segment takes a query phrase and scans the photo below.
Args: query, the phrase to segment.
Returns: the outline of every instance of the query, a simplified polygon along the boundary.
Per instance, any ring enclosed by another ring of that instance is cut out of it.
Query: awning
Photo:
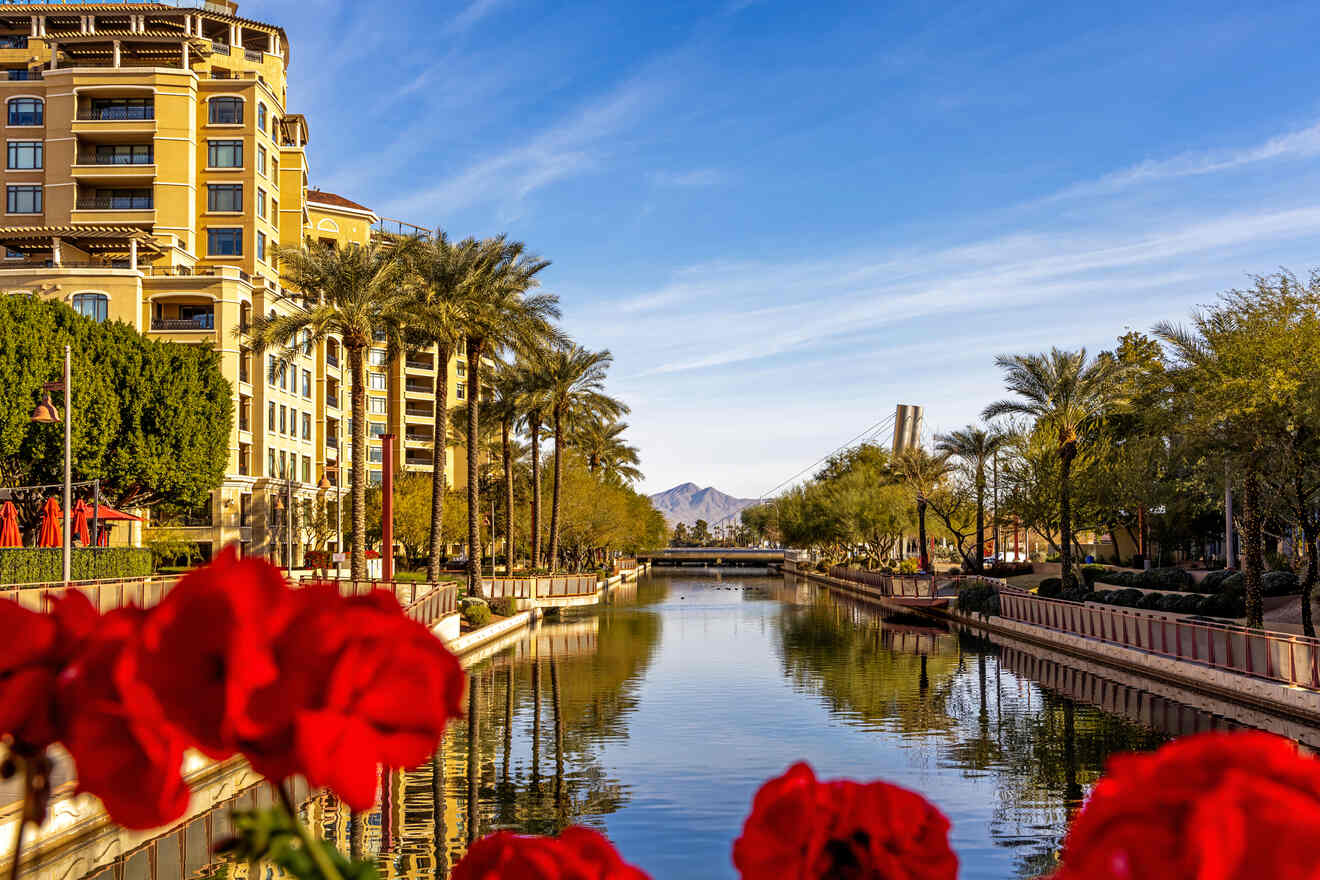
[[[141,522],[142,518],[110,507],[104,504],[100,504],[98,512],[98,518],[102,521],[128,521]]]
[[[81,224],[57,226],[10,226],[0,227],[0,245],[19,251],[39,250],[48,252],[52,247],[52,240],[56,238],[88,253],[128,253],[130,241],[136,241],[140,260],[149,260],[163,253],[163,248],[150,233],[139,227],[103,224]]]

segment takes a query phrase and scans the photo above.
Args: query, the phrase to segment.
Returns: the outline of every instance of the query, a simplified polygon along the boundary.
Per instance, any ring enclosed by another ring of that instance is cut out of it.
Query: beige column
[[[38,16],[39,28],[39,36],[45,37],[47,32],[47,21],[46,16]]]
[[[229,29],[229,43],[231,47],[239,44],[239,38],[238,34],[239,30],[238,26],[234,24],[230,24]]]
[[[181,43],[182,55],[182,67],[186,70],[190,69],[190,48],[188,43],[186,40]]]
[[[57,236],[52,238],[52,262],[57,268],[62,266],[62,239]]]
[[[272,33],[268,35],[268,47],[267,52],[270,54],[278,54],[277,39],[276,34]]]
[[[242,47],[244,37],[242,25],[234,25],[235,36],[234,43],[235,46]]]
[[[80,16],[80,22],[79,26],[80,30],[80,33],[86,34],[88,25],[87,24],[87,17],[87,15]]]
[[[31,18],[31,36],[35,37],[39,36],[38,16],[33,15]]]
[[[96,15],[87,15],[88,23],[88,32],[94,34],[96,33]]]
[[[58,48],[59,48],[57,43],[51,43],[50,46],[51,52],[50,67],[51,71],[57,69]]]
[[[138,268],[138,243],[135,238],[130,240],[130,269],[136,271]]]
[[[118,39],[113,42],[113,67],[118,69],[121,65],[121,43]]]

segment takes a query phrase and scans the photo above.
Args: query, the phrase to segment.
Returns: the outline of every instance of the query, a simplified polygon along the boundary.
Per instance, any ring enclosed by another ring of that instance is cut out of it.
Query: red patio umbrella
[[[18,527],[17,512],[12,502],[6,501],[0,508],[0,547],[21,547],[21,537]]]
[[[61,523],[62,511],[56,498],[50,497],[43,507],[43,515],[38,545],[45,548],[62,546],[63,542]]]
[[[72,509],[72,522],[71,527],[83,547],[91,546],[88,524],[88,519],[91,514],[91,509],[84,500],[78,498]]]

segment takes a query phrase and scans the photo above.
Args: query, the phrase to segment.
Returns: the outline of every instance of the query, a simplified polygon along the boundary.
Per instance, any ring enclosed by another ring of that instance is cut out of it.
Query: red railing
[[[1273,631],[1247,629],[1238,625],[1189,620],[1181,617],[1105,605],[1043,598],[1011,588],[1000,591],[1001,617],[1153,654],[1309,689],[1320,690],[1320,640]]]
[[[911,575],[892,575],[881,572],[866,571],[842,566],[831,566],[828,571],[830,577],[868,588],[867,592],[871,592],[886,598],[935,599],[937,594],[937,587],[934,579],[929,576]]]

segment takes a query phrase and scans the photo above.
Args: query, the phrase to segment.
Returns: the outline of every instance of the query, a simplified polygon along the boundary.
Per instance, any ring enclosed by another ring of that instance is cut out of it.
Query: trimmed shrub
[[[515,604],[513,598],[499,598],[491,601],[489,606],[491,611],[496,615],[504,617],[509,617],[516,613]]]
[[[1235,573],[1231,570],[1227,569],[1218,569],[1207,573],[1200,583],[1195,588],[1197,592],[1206,593],[1214,593],[1219,592],[1225,580]]]
[[[971,583],[960,587],[957,594],[957,608],[961,613],[993,616],[1000,614],[1000,600],[998,590],[992,585],[984,583]]]
[[[1154,568],[1138,573],[1139,585],[1147,589],[1186,590],[1194,583],[1191,573],[1174,565],[1169,567]]]
[[[1222,594],[1240,594],[1245,598],[1245,581],[1242,572],[1238,571],[1233,571],[1220,585],[1219,592]]]
[[[1278,570],[1264,573],[1262,577],[1263,595],[1269,597],[1273,597],[1299,594],[1301,589],[1300,580],[1292,570]]]
[[[983,575],[999,578],[1004,578],[1032,573],[1034,569],[1030,562],[999,562],[985,568]]]
[[[153,555],[151,549],[124,547],[98,548],[75,547],[72,551],[71,578],[76,581],[147,577],[153,573]],[[14,585],[51,582],[62,581],[62,548],[0,548],[0,584]]]
[[[472,600],[466,600],[462,612],[462,618],[471,628],[478,628],[489,624],[492,619],[492,613],[490,607],[483,602]]]
[[[1085,602],[1093,595],[1092,591],[1082,586],[1060,591],[1059,598],[1066,600],[1078,602]]]
[[[1038,586],[1037,591],[1037,595],[1048,598],[1058,597],[1062,589],[1062,579],[1058,577],[1049,577],[1042,580]]]
[[[1099,576],[1107,571],[1106,566],[1095,564],[1086,564],[1079,567],[1083,581],[1087,587],[1093,587]]]
[[[1161,605],[1163,601],[1163,595],[1159,593],[1144,593],[1138,602],[1135,607],[1148,610],[1161,610]]]

